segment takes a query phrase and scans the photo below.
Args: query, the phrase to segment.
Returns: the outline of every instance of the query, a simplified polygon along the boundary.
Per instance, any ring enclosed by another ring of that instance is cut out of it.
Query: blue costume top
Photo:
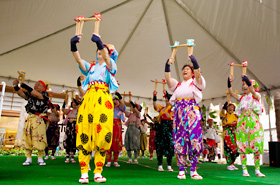
[[[87,91],[89,83],[93,81],[101,81],[106,83],[109,84],[109,88],[110,92],[111,93],[115,92],[118,88],[118,85],[116,80],[114,77],[117,71],[117,66],[115,61],[111,58],[110,59],[112,69],[109,69],[106,64],[105,61],[103,64],[99,65],[98,60],[94,63],[92,64],[90,64],[84,60],[83,61],[85,65],[86,71],[84,71],[79,67],[80,70],[82,74],[86,76],[86,78],[83,83],[82,86],[83,90],[86,91]]]
[[[114,110],[114,118],[118,118],[122,120],[124,123],[125,120],[123,111],[124,112],[126,109],[126,105],[124,105],[124,109],[121,109],[121,106],[115,107]]]

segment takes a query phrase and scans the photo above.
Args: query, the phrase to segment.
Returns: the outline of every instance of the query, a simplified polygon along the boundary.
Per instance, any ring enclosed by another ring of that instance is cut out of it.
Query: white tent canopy
[[[226,81],[229,74],[229,63],[235,60],[236,64],[248,59],[248,68],[247,73],[249,77],[257,80],[262,90],[274,90],[280,87],[279,75],[280,43],[280,4],[278,0],[154,0],[116,0],[112,1],[96,0],[25,0],[21,1],[16,0],[0,1],[1,42],[0,47],[0,78],[17,78],[17,70],[26,70],[26,78],[32,81],[47,80],[52,85],[67,87],[76,87],[76,79],[81,74],[70,51],[70,39],[75,35],[75,23],[73,19],[80,15],[91,18],[95,12],[100,12],[103,20],[100,24],[100,34],[104,43],[114,44],[120,55],[117,62],[118,70],[116,77],[120,84],[119,92],[131,92],[135,97],[146,98],[151,98],[155,85],[149,81],[156,79],[160,80],[164,78],[164,66],[166,61],[171,55],[170,45],[177,41],[184,43],[188,39],[195,39],[194,55],[198,61],[207,84],[206,88],[203,92],[203,99],[210,102],[216,100],[225,102]],[[96,46],[90,39],[95,25],[91,22],[85,22],[83,32],[83,40],[77,45],[82,58],[89,62],[95,59]],[[172,77],[182,81],[181,68],[187,61],[187,48],[180,48],[177,53],[175,65],[171,67]],[[233,88],[241,92],[241,69],[236,68]],[[158,85],[159,99],[162,94],[162,87]]]

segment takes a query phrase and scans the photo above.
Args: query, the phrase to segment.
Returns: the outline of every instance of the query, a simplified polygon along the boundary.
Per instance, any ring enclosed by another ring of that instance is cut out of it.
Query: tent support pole
[[[169,22],[167,15],[167,11],[166,6],[164,0],[162,0],[162,2],[164,14],[165,19],[167,27],[168,34],[170,45],[173,45],[174,43],[171,32],[171,30]],[[175,68],[178,81],[181,81],[181,76],[179,72],[178,63],[178,62],[174,62],[174,64]],[[171,49],[171,54],[172,52],[172,47]],[[175,61],[176,61],[176,55],[175,57]]]

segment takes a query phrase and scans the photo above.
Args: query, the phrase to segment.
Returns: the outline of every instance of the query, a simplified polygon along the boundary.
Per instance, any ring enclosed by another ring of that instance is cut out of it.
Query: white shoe
[[[108,163],[104,166],[109,167],[111,166],[111,163],[107,162]]]
[[[243,176],[246,177],[250,177],[250,176],[247,170],[243,170]]]
[[[26,166],[30,166],[31,164],[31,162],[27,161],[26,161],[21,165]]]
[[[134,164],[138,164],[138,160],[136,159],[134,159]]]
[[[101,177],[98,177],[94,178],[94,182],[101,183],[106,182],[106,177],[105,179],[102,175]]]
[[[180,175],[179,173],[177,176],[178,179],[186,179],[186,178],[185,174]]]
[[[115,168],[116,167],[120,167],[121,166],[117,163],[114,163]]]
[[[79,179],[79,183],[84,184],[88,184],[89,182],[89,178],[87,177],[85,178],[81,178]]]
[[[54,160],[57,159],[53,156],[51,156],[51,160]]]
[[[255,173],[257,177],[265,177],[265,175],[264,174],[259,171],[261,170],[255,170]]]
[[[66,158],[65,163],[69,163],[69,158]]]
[[[169,172],[173,172],[174,170],[170,167],[172,166],[168,166],[168,170]]]
[[[48,160],[49,156],[48,155],[43,159]]]
[[[227,170],[233,171],[234,170],[235,170],[232,165],[228,166],[227,165]]]
[[[71,163],[75,163],[77,162],[73,159],[75,158],[71,158]]]
[[[158,171],[163,172],[164,170],[162,166],[161,165],[158,167]]]
[[[232,165],[234,169],[234,170],[238,170],[238,168],[233,165]]]
[[[130,159],[126,162],[128,163],[132,163],[132,159]]]
[[[191,179],[198,180],[202,180],[203,179],[202,176],[200,176],[197,172],[197,171],[192,172],[191,170],[190,176],[191,174]]]
[[[151,158],[148,160],[152,161],[153,159],[153,157],[149,157]]]

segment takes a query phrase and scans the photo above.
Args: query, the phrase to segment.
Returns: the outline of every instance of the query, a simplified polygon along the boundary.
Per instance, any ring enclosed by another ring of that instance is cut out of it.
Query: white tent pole
[[[168,18],[167,13],[165,2],[166,1],[162,0],[163,9],[164,13],[165,21],[166,21],[166,25],[168,33],[170,44],[171,45],[175,44],[174,43],[174,41],[172,37],[171,30]],[[179,72],[178,63],[179,62],[176,62],[174,64],[175,68],[178,81],[181,81],[181,76]],[[176,55],[175,57],[175,61],[176,61]],[[172,53],[172,49],[171,47],[171,51]]]
[[[3,80],[2,85],[3,83],[2,90],[2,91],[0,99],[0,120],[1,118],[2,110],[4,97],[6,84]]]
[[[270,110],[271,106],[270,108],[271,100],[270,92],[271,91],[267,90],[268,100],[268,113],[269,119],[268,117],[269,123],[269,129],[270,141],[272,141],[272,137],[271,124],[270,114]]]

